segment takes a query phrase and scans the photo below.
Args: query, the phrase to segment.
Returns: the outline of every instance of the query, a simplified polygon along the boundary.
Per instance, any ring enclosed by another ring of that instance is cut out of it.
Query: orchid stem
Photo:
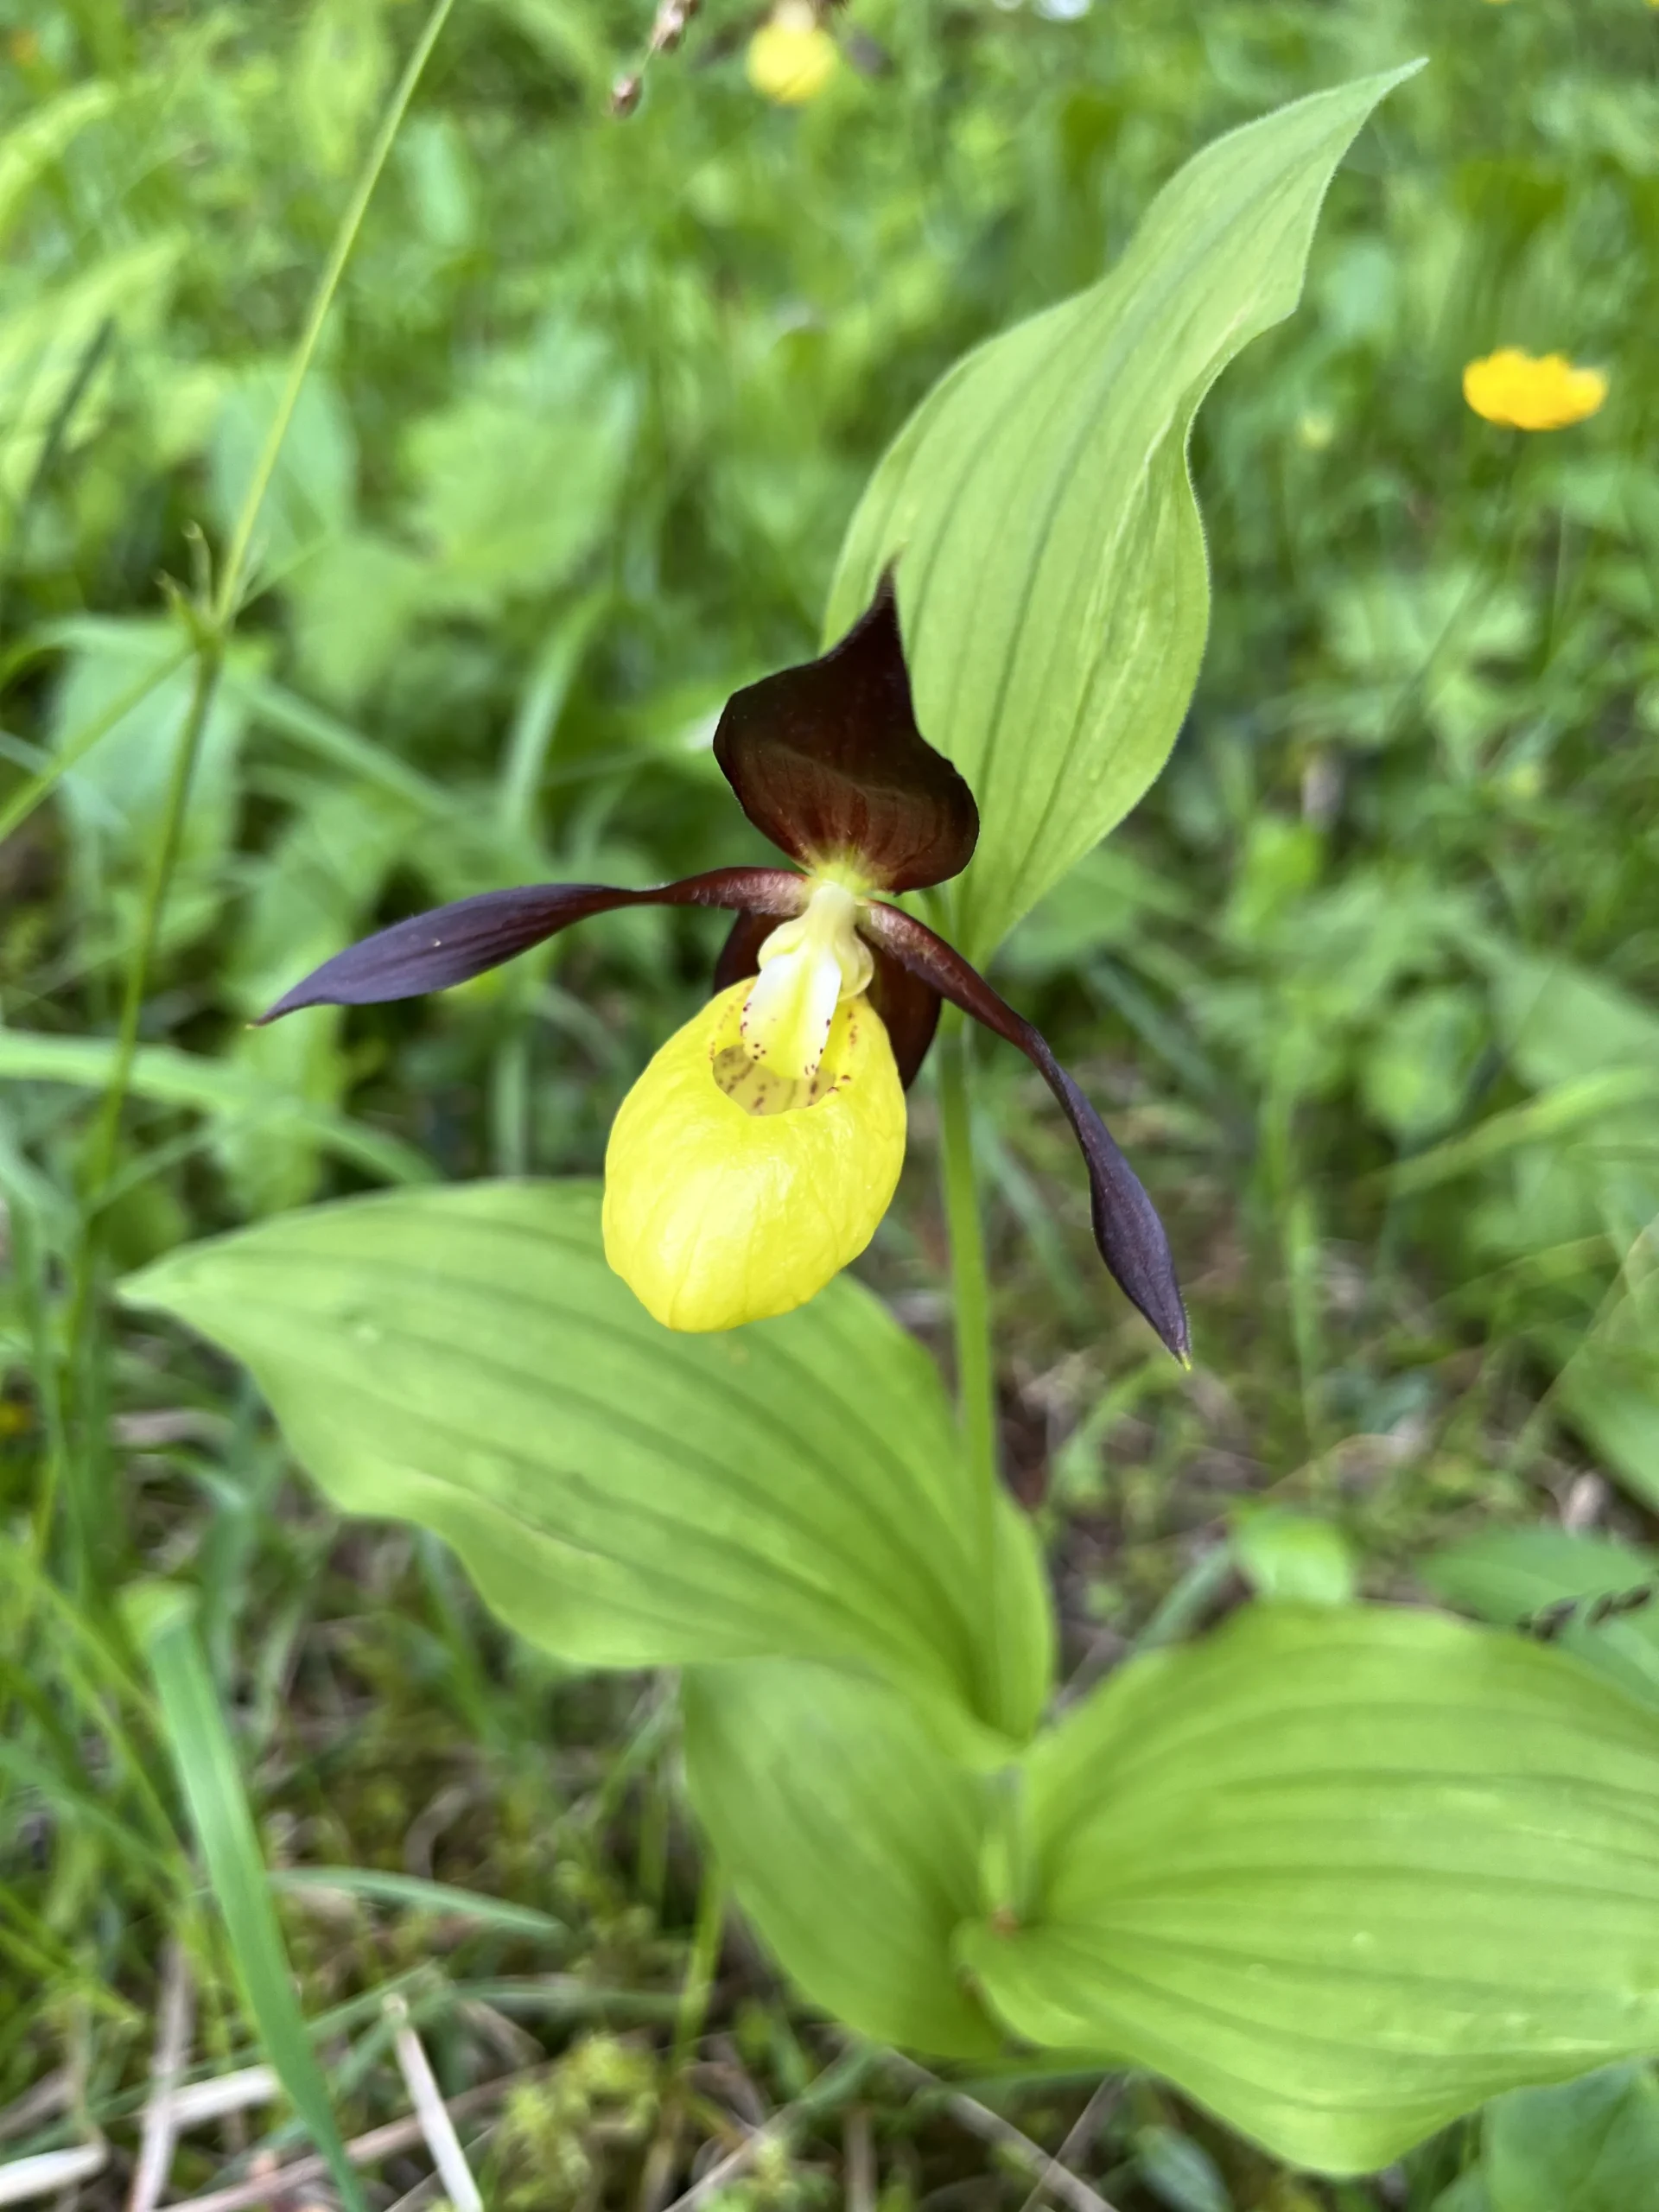
[[[991,1339],[989,1283],[973,1150],[969,1043],[964,1019],[955,1007],[944,1009],[936,1050],[944,1199],[950,1241],[957,1388],[962,1429],[976,1505],[979,1547],[986,1576],[990,1705],[986,1716],[995,1721],[1001,1700],[998,1584],[999,1450],[995,1366]]]

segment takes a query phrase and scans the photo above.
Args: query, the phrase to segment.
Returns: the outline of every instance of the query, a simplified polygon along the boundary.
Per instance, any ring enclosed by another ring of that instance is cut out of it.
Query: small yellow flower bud
[[[823,91],[840,64],[835,40],[821,25],[810,0],[780,0],[768,22],[753,35],[747,51],[747,69],[750,85],[764,97],[779,105],[803,105]]]
[[[1576,423],[1599,410],[1606,395],[1607,376],[1598,369],[1575,367],[1560,353],[1535,359],[1519,348],[1505,347],[1467,365],[1463,374],[1463,393],[1471,409],[1488,421],[1530,431],[1554,429]]]

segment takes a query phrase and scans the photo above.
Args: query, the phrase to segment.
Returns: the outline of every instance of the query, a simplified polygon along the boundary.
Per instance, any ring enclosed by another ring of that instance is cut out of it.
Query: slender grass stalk
[[[124,975],[113,1064],[89,1143],[83,1191],[83,1211],[72,1274],[66,1325],[67,1402],[79,1414],[79,1439],[67,1427],[62,1448],[50,1452],[36,1526],[48,1531],[55,1521],[59,1497],[67,1494],[71,1534],[72,1586],[81,1593],[96,1583],[96,1556],[114,1533],[93,1497],[101,1452],[95,1438],[94,1407],[87,1372],[91,1319],[101,1249],[104,1212],[118,1147],[120,1122],[136,1055],[150,964],[162,931],[168,892],[181,840],[189,786],[222,664],[222,646],[205,639],[199,650],[191,700],[176,742],[161,835],[147,870],[137,935]]]
[[[454,5],[454,0],[435,0],[387,106],[341,219],[291,359],[283,388],[232,531],[212,599],[190,609],[197,677],[175,745],[162,829],[146,881],[140,925],[124,980],[116,1056],[91,1141],[85,1185],[83,1224],[73,1267],[66,1332],[66,1365],[72,1402],[79,1408],[79,1434],[64,1451],[48,1453],[45,1510],[52,1516],[69,1475],[74,1577],[82,1587],[95,1580],[92,1543],[112,1534],[92,1495],[101,1449],[87,1374],[90,1330],[102,1243],[102,1224],[154,954],[160,939],[197,760],[239,608],[256,531],[298,399],[367,209],[420,79]]]
[[[285,383],[232,532],[211,607],[215,627],[226,631],[234,620],[257,524],[302,387],[341,279],[357,241],[364,217],[416,89],[453,7],[454,0],[436,0],[391,96],[341,220],[294,353]]]
[[[294,1990],[291,1969],[271,1898],[269,1875],[241,1778],[236,1750],[197,1635],[195,1599],[173,1587],[151,1585],[129,1598],[130,1624],[149,1662],[163,1715],[168,1745],[220,1915],[242,1992],[260,2032],[266,2055],[317,2149],[327,2160],[340,2196],[350,2212],[366,2212],[366,2200],[340,2135],[329,2093]]]
[[[671,2071],[677,2081],[688,2065],[702,2033],[715,1974],[726,1910],[725,1886],[719,1870],[711,1859],[705,1865],[691,1946],[676,2017]]]
[[[988,1581],[987,1637],[989,1678],[986,1685],[987,1719],[995,1722],[1001,1700],[998,1515],[1000,1480],[995,1367],[991,1336],[989,1282],[972,1145],[970,1068],[965,1020],[956,1008],[945,1008],[935,1049],[944,1201],[950,1243],[957,1379],[962,1430],[975,1496],[978,1547]]]

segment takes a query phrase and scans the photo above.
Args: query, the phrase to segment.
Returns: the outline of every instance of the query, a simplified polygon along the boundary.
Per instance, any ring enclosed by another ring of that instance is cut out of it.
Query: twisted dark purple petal
[[[805,902],[803,879],[784,869],[739,868],[712,871],[651,889],[633,891],[588,884],[533,886],[480,893],[404,920],[334,955],[289,991],[260,1020],[262,1024],[302,1008],[320,1004],[353,1006],[401,999],[452,986],[483,973],[573,924],[603,912],[639,906],[703,906],[763,913],[775,920],[798,913]]]
[[[937,990],[880,947],[871,946],[874,965],[868,996],[887,1028],[903,1088],[909,1090],[923,1063],[937,1027],[941,1003]],[[760,948],[776,925],[775,918],[746,913],[737,916],[716,963],[712,988],[716,994],[758,972]]]
[[[863,618],[821,658],[780,671],[732,695],[714,738],[715,757],[748,818],[775,844],[804,866],[846,861],[860,868],[868,880],[893,892],[936,884],[958,874],[971,856],[979,828],[973,793],[954,766],[925,741],[916,724],[891,571]]]
[[[1153,1203],[1096,1112],[1035,1027],[1009,1007],[969,963],[943,938],[897,908],[875,902],[860,912],[861,931],[940,995],[1026,1053],[1043,1075],[1067,1116],[1086,1160],[1090,1181],[1092,1224],[1097,1248],[1114,1278],[1178,1359],[1187,1362],[1191,1334],[1166,1234]]]

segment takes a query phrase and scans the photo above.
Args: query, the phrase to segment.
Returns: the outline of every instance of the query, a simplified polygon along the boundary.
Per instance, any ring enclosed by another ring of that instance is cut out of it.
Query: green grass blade
[[[304,1131],[326,1149],[390,1183],[411,1184],[432,1180],[431,1165],[414,1147],[296,1095],[279,1092],[243,1067],[160,1045],[140,1046],[134,1058],[129,1086],[135,1095],[158,1104],[183,1108],[270,1128]],[[105,1082],[117,1047],[111,1039],[0,1030],[0,1077],[14,1082],[41,1081],[95,1089]]]
[[[533,1907],[498,1900],[450,1884],[391,1872],[345,1866],[285,1869],[270,1878],[274,1886],[288,1892],[324,1891],[360,1897],[375,1903],[403,1907],[430,1914],[468,1917],[484,1925],[520,1936],[545,1940],[564,1938],[569,1932],[563,1922]]]
[[[147,666],[135,680],[87,721],[62,740],[49,763],[18,788],[0,810],[0,842],[10,837],[26,818],[120,721],[189,659],[192,648],[182,643],[174,653]]]
[[[146,1654],[161,1700],[171,1753],[225,1926],[242,1991],[265,2050],[296,2111],[328,2164],[336,2187],[351,2212],[367,2212],[358,2177],[350,2164],[295,1991],[265,1868],[232,1741],[195,1630],[194,1598],[167,1586],[149,1586],[128,1593],[128,1614],[136,1637]]]

